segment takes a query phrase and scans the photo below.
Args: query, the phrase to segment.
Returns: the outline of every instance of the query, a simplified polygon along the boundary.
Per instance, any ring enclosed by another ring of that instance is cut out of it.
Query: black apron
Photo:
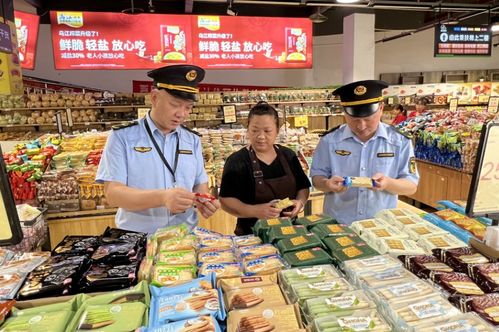
[[[277,178],[269,179],[264,179],[263,176],[258,159],[254,151],[250,145],[249,153],[252,169],[252,174],[255,180],[255,200],[254,204],[258,204],[267,203],[275,199],[283,199],[287,198],[291,199],[295,199],[297,194],[296,185],[296,181],[289,165],[289,163],[278,145],[274,145],[277,157],[286,175]],[[246,220],[242,222],[238,221],[234,233],[239,236],[242,235],[252,234],[252,228],[257,220],[250,222]]]

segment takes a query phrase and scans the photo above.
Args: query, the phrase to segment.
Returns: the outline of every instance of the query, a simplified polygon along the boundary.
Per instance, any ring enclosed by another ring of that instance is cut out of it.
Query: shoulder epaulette
[[[184,125],[181,125],[182,128],[200,137],[202,137],[202,135],[198,132]]]
[[[333,132],[338,129],[341,125],[339,125],[319,135],[321,137],[325,136]]]
[[[413,135],[407,132],[401,130],[397,127],[392,126],[392,127],[394,130],[394,131],[403,136],[409,139],[412,139],[413,137]]]
[[[132,122],[123,123],[118,125],[112,126],[113,131],[114,130],[118,130],[130,127],[137,125],[138,125],[138,121],[130,121]]]

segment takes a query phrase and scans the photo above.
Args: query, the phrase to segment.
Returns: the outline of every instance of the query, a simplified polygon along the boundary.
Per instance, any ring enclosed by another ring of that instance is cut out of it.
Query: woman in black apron
[[[250,145],[232,154],[225,163],[220,190],[220,199],[223,209],[233,215],[238,217],[235,231],[236,235],[252,234],[252,228],[257,219],[267,219],[282,216],[294,217],[302,210],[309,196],[310,181],[304,172],[295,153],[288,148],[275,144],[278,135],[279,123],[277,111],[271,106],[264,102],[260,102],[250,110],[248,117],[248,130],[247,135]],[[283,211],[274,207],[274,200],[284,199],[289,197],[293,202],[293,206]]]

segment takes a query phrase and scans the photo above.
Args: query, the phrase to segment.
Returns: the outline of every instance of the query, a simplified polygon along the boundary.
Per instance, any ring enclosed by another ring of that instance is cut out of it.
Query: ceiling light
[[[496,16],[491,18],[491,22],[490,27],[492,32],[499,32],[499,16]]]
[[[314,23],[323,23],[323,22],[327,21],[328,17],[324,15],[320,12],[320,8],[317,8],[317,12],[316,12],[309,16],[309,19]]]
[[[359,2],[359,0],[336,0],[338,3],[347,4]]]

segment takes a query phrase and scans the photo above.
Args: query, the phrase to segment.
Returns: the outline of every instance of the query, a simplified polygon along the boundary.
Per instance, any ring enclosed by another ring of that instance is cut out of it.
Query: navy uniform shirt
[[[139,120],[138,124],[121,129],[112,131],[107,141],[98,170],[96,177],[97,182],[115,181],[133,188],[149,190],[181,187],[191,192],[195,186],[209,181],[205,171],[201,145],[199,137],[183,127],[179,127],[174,131],[165,135],[155,126],[149,115]],[[186,223],[190,228],[195,227],[198,221],[196,211],[192,207],[184,213],[173,215],[165,206],[141,211],[129,211],[119,207],[116,217],[116,223],[119,228],[135,231],[151,233],[161,227]],[[179,147],[178,166],[176,170],[176,186],[173,182],[173,177],[162,161],[145,129],[144,121],[147,121],[158,145],[173,169],[177,140],[179,140]]]
[[[322,137],[315,151],[310,174],[314,176],[322,176],[329,178],[334,175],[340,176],[371,177],[378,172],[395,179],[407,179],[417,184],[420,179],[415,166],[414,151],[411,141],[387,124],[380,123],[377,131],[371,139],[364,143],[357,138],[346,124]],[[349,188],[345,193],[326,193],[324,201],[324,213],[334,216],[341,223],[350,224],[354,221],[371,218],[381,209],[396,208],[398,196],[384,191],[373,191],[366,188]]]

